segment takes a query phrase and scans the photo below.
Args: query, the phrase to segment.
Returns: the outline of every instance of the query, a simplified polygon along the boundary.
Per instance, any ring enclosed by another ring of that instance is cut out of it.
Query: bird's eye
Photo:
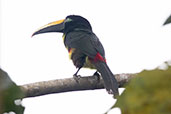
[[[71,22],[73,20],[70,18],[68,18],[64,21],[67,22]]]

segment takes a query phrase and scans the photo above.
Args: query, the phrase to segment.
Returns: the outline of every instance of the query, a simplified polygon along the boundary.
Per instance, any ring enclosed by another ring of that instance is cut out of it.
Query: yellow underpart
[[[96,69],[94,65],[92,64],[88,58],[87,56],[86,59],[85,63],[83,67],[85,68]]]
[[[88,56],[87,56],[83,67],[85,68],[96,69],[94,65],[92,64],[88,58]],[[75,50],[75,48],[71,48],[69,51],[69,59],[71,59],[72,54]],[[65,34],[63,34],[62,39],[63,37],[63,42],[65,39]],[[66,47],[67,49],[68,51],[68,47]]]
[[[62,39],[63,37],[63,42],[65,39],[65,34],[63,34]]]
[[[65,47],[68,49],[66,50],[69,50],[69,58],[70,60],[72,55],[72,54],[75,50],[75,48],[71,48],[70,50],[67,48],[69,47]],[[65,39],[65,34],[63,34],[62,39],[63,37],[63,42]]]
[[[71,49],[69,52],[69,59],[71,59],[72,54],[75,49]],[[65,34],[63,34],[62,39],[63,37],[63,42],[65,39]],[[66,48],[68,50],[69,50],[67,46]]]
[[[94,65],[92,64],[88,58],[88,56],[87,56],[83,67],[85,68],[96,69]],[[69,58],[70,60],[73,53],[76,49],[75,48],[71,48],[69,52]]]
[[[69,51],[69,59],[71,59],[72,54],[75,50],[75,48],[71,48]]]

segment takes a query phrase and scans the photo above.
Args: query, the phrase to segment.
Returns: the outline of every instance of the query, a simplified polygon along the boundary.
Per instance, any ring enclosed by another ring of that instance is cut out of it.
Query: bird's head
[[[37,30],[37,31],[34,32],[32,36],[39,34],[53,32],[57,32],[66,33],[72,31],[76,29],[87,29],[91,31],[92,31],[92,28],[88,20],[83,17],[76,15],[70,15],[68,16],[64,19],[58,21],[52,22],[46,25],[45,25]]]

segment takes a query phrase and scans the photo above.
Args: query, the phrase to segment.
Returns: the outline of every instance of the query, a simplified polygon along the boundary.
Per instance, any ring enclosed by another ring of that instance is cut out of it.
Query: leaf
[[[24,95],[20,89],[10,78],[6,72],[4,72],[1,68],[0,70],[0,114],[2,114],[6,112],[8,113],[9,112],[15,112],[17,114],[23,114],[24,110],[24,107],[20,105],[16,105],[15,102],[15,100],[20,99],[21,99],[25,96]]]
[[[133,78],[127,86],[125,90],[122,94],[118,99],[116,103],[113,107],[118,107],[121,109],[122,113],[123,114],[166,114],[170,114],[171,112],[171,66],[168,66],[167,70],[154,69],[149,71],[145,70],[140,73],[134,78]]]
[[[163,25],[165,25],[171,23],[171,14],[164,23]]]

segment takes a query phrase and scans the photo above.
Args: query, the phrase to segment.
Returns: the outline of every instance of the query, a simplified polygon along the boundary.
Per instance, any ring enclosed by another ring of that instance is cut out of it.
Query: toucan
[[[63,36],[64,44],[67,49],[71,59],[76,68],[78,68],[77,72],[73,75],[77,77],[78,75],[77,76],[78,71],[82,68],[88,68],[95,69],[101,74],[104,84],[104,86],[109,94],[113,94],[115,96],[119,95],[118,94],[118,83],[114,75],[109,68],[106,61],[104,48],[99,39],[95,34],[92,29],[91,25],[87,19],[81,16],[77,15],[70,15],[63,19],[58,21],[52,22],[40,28],[36,31],[34,32],[32,36],[39,34],[53,32],[58,32],[63,33]]]

